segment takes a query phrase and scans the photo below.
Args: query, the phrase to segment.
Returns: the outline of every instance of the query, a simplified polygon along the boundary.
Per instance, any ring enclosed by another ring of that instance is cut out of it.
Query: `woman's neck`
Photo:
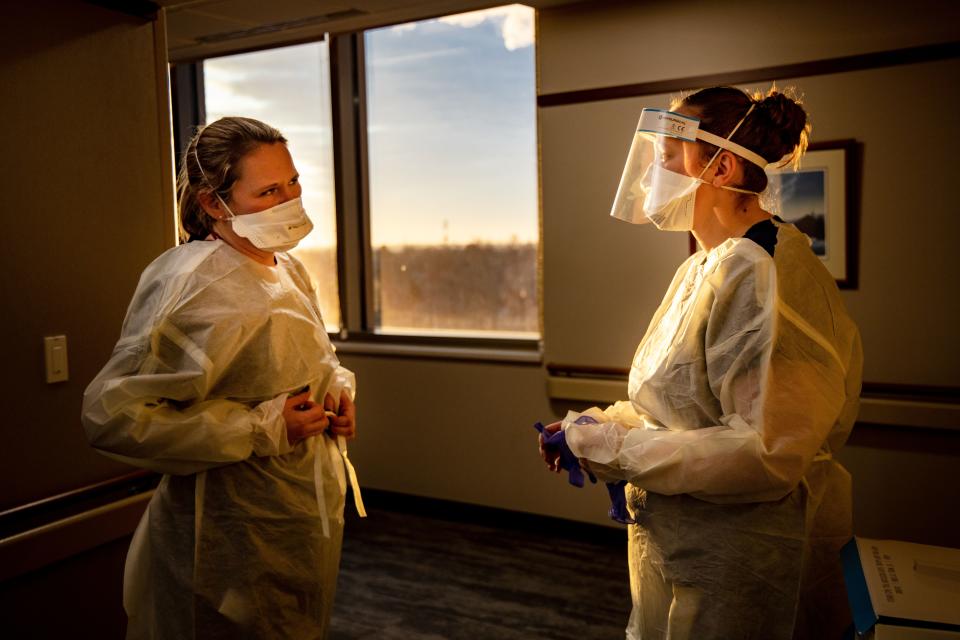
[[[236,251],[260,264],[270,267],[276,266],[276,259],[273,252],[268,252],[257,248],[247,239],[237,235],[226,223],[219,221],[214,224],[214,231],[217,236]]]
[[[260,264],[270,267],[274,267],[276,264],[276,259],[273,252],[267,252],[251,247],[246,247],[242,244],[233,244],[225,240],[232,247],[240,253]]]
[[[751,197],[748,202],[735,209],[732,203],[720,203],[716,206],[711,207],[703,216],[694,216],[694,227],[692,232],[698,243],[704,250],[710,250],[721,244],[730,238],[741,237],[755,224],[772,217],[770,213],[761,208],[756,197]]]

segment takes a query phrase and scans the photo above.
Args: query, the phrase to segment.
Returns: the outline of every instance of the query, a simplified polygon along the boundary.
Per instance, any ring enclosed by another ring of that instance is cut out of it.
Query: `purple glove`
[[[616,483],[607,482],[606,485],[611,501],[611,507],[608,513],[613,520],[623,524],[636,524],[636,521],[630,516],[626,506],[626,501],[624,489],[627,483],[624,479]]]
[[[564,430],[560,430],[552,434],[545,433],[543,424],[539,422],[533,426],[543,437],[543,450],[553,453],[559,453],[558,466],[567,471],[569,483],[581,489],[584,485],[584,479],[583,472],[578,459],[569,448],[566,442]],[[592,483],[597,483],[596,478],[591,472],[586,471]]]

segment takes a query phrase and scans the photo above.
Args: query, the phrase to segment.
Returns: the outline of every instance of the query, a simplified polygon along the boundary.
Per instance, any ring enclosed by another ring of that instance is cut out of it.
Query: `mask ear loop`
[[[739,128],[754,109],[756,105],[755,103],[751,103],[749,109],[725,139],[730,141]],[[699,175],[697,179],[701,182],[705,182],[702,178],[713,162],[718,156],[723,149],[719,145],[716,151]],[[755,192],[734,187],[723,186],[721,188],[741,193],[756,195],[760,195]]]
[[[204,130],[205,128],[198,134],[196,143],[193,150],[193,155],[204,181],[211,189],[216,198],[221,202],[227,213],[224,217],[219,220],[231,220],[236,217],[224,200],[223,200],[206,175],[200,162],[197,149]]]

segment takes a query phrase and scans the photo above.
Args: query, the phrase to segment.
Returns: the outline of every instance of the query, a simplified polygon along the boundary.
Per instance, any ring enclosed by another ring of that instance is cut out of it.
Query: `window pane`
[[[374,254],[376,330],[387,333],[489,334],[529,337],[538,336],[537,274],[538,208],[533,10],[520,4],[369,31],[365,35],[371,240]]]
[[[328,47],[326,42],[321,42],[209,59],[203,61],[207,122],[229,115],[252,117],[277,127],[289,141],[288,145],[301,178],[303,204],[316,227],[291,253],[304,263],[316,285],[322,314],[328,331],[339,331],[341,320],[338,294],[335,208]]]

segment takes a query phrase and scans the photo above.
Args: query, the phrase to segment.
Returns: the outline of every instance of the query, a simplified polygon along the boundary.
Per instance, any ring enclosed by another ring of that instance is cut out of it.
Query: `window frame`
[[[327,34],[330,85],[331,123],[333,134],[334,191],[336,203],[337,271],[341,326],[339,332],[330,332],[330,338],[343,353],[481,361],[540,363],[542,359],[542,278],[537,274],[537,309],[539,337],[533,338],[454,336],[435,336],[428,333],[414,335],[383,333],[373,327],[374,317],[373,249],[370,233],[370,200],[367,127],[366,73],[364,43],[366,30],[340,34]],[[197,126],[206,119],[202,60],[170,64],[175,153],[179,169],[184,147]],[[541,269],[542,241],[540,237],[537,248],[537,270]],[[305,43],[301,41],[266,47],[260,50]],[[537,216],[541,215],[542,204],[538,198]],[[541,177],[537,166],[537,181]]]

